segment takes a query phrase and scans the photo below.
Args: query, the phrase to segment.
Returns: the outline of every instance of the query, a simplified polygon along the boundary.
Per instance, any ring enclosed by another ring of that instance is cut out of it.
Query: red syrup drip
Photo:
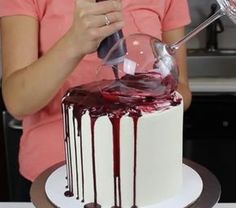
[[[67,163],[66,167],[66,171],[67,175],[66,178],[68,183],[69,184],[65,187],[68,188],[70,189],[63,194],[68,197],[73,197],[74,195],[73,185],[72,168],[71,162],[72,158],[71,151],[71,145],[65,145],[67,149],[65,151],[67,152],[66,159],[66,163]],[[70,105],[64,105],[64,113],[65,119],[64,117],[65,127],[65,143],[68,144],[72,141],[70,140],[69,135],[69,108],[72,106]],[[83,156],[80,156],[81,160],[82,181],[82,198],[81,200],[83,203],[84,199],[84,174],[83,165]],[[80,139],[81,155],[82,153],[82,135],[80,130],[81,128],[81,119],[79,119],[79,121],[77,117],[78,130],[78,136]],[[81,109],[77,109],[81,112],[78,113],[76,108],[72,110],[74,111],[73,115],[77,114],[78,115],[82,116],[85,112],[85,111]],[[76,163],[76,177],[78,182],[79,173],[78,175],[77,158],[77,150],[75,145]],[[79,199],[79,184],[76,185],[77,193],[76,199]],[[79,142],[77,141],[76,141],[75,128],[75,121],[73,117],[74,135],[75,140],[74,142]]]
[[[77,121],[77,129],[79,141],[78,141],[80,144],[80,157],[81,175],[81,179],[82,191],[81,202],[84,202],[84,169],[83,152],[83,142],[81,130],[81,122],[82,116],[87,112],[82,108],[73,108],[73,116]],[[76,176],[78,180],[79,175],[78,168],[76,170]],[[79,187],[77,183],[77,191],[79,194]],[[78,194],[78,199],[80,198]],[[77,117],[74,116],[77,115]],[[74,120],[73,120],[74,122],[76,121]],[[75,131],[75,128],[74,129]]]
[[[66,171],[67,175],[66,178],[68,182],[68,185],[65,187],[67,187],[70,189],[63,194],[67,197],[71,197],[74,196],[73,192],[73,185],[72,187],[73,182],[72,175],[72,171],[70,165],[66,166]],[[64,121],[65,119],[65,143],[68,144],[70,143],[69,134],[69,129],[68,112],[68,108],[69,107],[65,106],[65,112],[64,117],[65,115]],[[70,164],[71,158],[70,149],[71,151],[70,145],[65,145],[65,151],[67,152],[66,161],[67,164]]]
[[[67,197],[73,197],[74,195],[71,191],[67,191],[63,194]]]
[[[83,144],[82,140],[83,142],[81,131],[81,123],[82,122],[78,123],[78,134],[80,138],[80,150],[81,166],[81,170],[82,182],[81,180],[82,184],[82,197],[81,202],[84,202],[84,172],[83,157]]]
[[[143,81],[144,77],[143,73],[142,76],[136,77],[136,84],[133,83],[130,78],[124,77],[124,79],[115,81],[111,80],[104,80],[83,85],[70,89],[64,98],[62,103],[66,109],[70,106],[74,107],[73,115],[76,119],[78,123],[78,131],[82,136],[81,124],[81,120],[84,113],[88,111],[91,119],[92,147],[94,187],[94,202],[87,203],[84,207],[87,208],[99,208],[102,206],[97,203],[96,176],[95,152],[94,139],[94,125],[97,118],[107,115],[110,119],[113,127],[113,144],[114,150],[113,155],[114,187],[114,208],[121,207],[121,199],[120,176],[120,120],[125,114],[133,118],[134,128],[134,153],[133,176],[133,203],[132,208],[136,208],[136,177],[137,143],[137,123],[142,111],[150,113],[159,110],[167,109],[171,106],[179,105],[182,99],[176,99],[175,93],[172,93],[174,88],[166,86],[165,88],[157,90],[156,96],[152,96],[155,94],[145,93],[141,90],[150,91],[157,85],[152,81],[153,85],[147,81]],[[120,94],[120,91],[117,87],[121,84],[119,84],[122,80],[123,84],[127,81],[133,89],[129,88],[129,96],[125,103],[113,95],[120,95],[117,97],[122,97],[126,99],[126,97]],[[69,128],[68,119],[65,119],[66,132]],[[159,80],[159,83],[167,83],[167,80]],[[102,89],[102,97],[99,89]],[[147,80],[152,78],[148,77]],[[172,86],[174,85],[170,84],[168,85]],[[65,111],[64,113],[69,113]],[[137,98],[139,99],[132,99]]]
[[[121,193],[120,174],[120,119],[122,115],[118,115],[118,117],[113,115],[111,115],[109,116],[112,124],[113,130],[113,167],[114,193],[114,206],[112,207],[121,207],[122,202],[121,199]],[[118,203],[117,199],[119,199],[119,201]],[[118,204],[119,202],[119,205]]]
[[[132,208],[136,208],[137,207],[136,204],[136,175],[137,159],[137,130],[138,118],[140,118],[136,116],[132,118],[134,119],[133,120],[134,126],[133,125],[134,131],[134,159],[133,174],[133,203]],[[138,115],[141,116],[141,115],[142,114]]]
[[[89,203],[85,205],[84,204],[84,208],[101,208],[101,205],[94,203]]]
[[[91,138],[92,142],[91,140],[92,148],[91,146],[92,152],[92,162],[93,178],[94,194],[94,203],[91,204],[99,205],[97,203],[97,192],[96,177],[96,170],[95,155],[95,148],[94,133],[94,128],[96,120],[96,116],[94,119],[91,115]]]
[[[73,118],[73,125],[74,133],[73,131],[74,135],[74,141],[75,139],[74,143],[76,144],[78,142],[76,136],[75,124],[75,120]],[[75,154],[76,154],[75,158],[76,162],[75,161],[76,166],[76,170],[78,170],[78,164],[77,166],[78,162],[77,160],[78,160],[77,152],[78,153],[77,149],[77,145],[75,145],[74,149],[75,147]],[[77,194],[76,199],[79,199],[79,184],[78,182],[76,188],[77,190]],[[77,171],[76,172],[76,180],[78,181],[79,175]]]

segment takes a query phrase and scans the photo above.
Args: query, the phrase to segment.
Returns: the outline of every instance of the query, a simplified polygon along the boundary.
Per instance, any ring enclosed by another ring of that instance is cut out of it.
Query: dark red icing
[[[147,73],[138,73],[134,75],[136,76],[126,74],[122,79],[119,79],[112,82],[105,83],[100,87],[102,95],[108,100],[115,102],[128,102],[132,103],[149,102],[153,100],[165,98],[171,94],[176,88],[177,84],[176,80],[171,76],[169,75],[162,79],[159,73],[152,72]]]
[[[67,191],[63,194],[67,197],[73,197],[74,195],[71,191]]]
[[[180,103],[180,99],[176,97],[174,91],[175,87],[174,80],[171,80],[171,77],[166,77],[163,81],[159,76],[151,74],[147,75],[143,74],[139,74],[136,76],[125,75],[121,80],[105,80],[91,83],[70,89],[64,98],[62,103],[63,107],[65,130],[65,140],[67,155],[66,159],[67,165],[67,174],[69,191],[65,191],[65,195],[69,197],[73,195],[72,182],[72,172],[70,164],[71,158],[69,145],[66,145],[70,142],[69,135],[68,109],[73,107],[73,116],[76,120],[78,124],[78,130],[80,146],[80,163],[82,168],[81,172],[82,176],[82,192],[75,196],[84,202],[84,188],[83,151],[82,143],[83,141],[81,129],[81,118],[88,110],[91,120],[91,137],[92,161],[93,181],[94,201],[86,203],[84,207],[87,208],[100,208],[101,206],[97,200],[96,173],[96,163],[95,156],[96,148],[94,144],[94,126],[97,119],[102,116],[108,116],[113,126],[113,151],[113,163],[114,197],[114,208],[122,207],[122,196],[120,172],[120,119],[125,115],[133,118],[134,130],[134,140],[133,183],[133,203],[132,208],[136,208],[138,206],[136,203],[136,181],[137,137],[137,129],[138,119],[142,116],[142,112],[152,112],[158,110],[163,110],[167,108],[171,105],[177,105]]]

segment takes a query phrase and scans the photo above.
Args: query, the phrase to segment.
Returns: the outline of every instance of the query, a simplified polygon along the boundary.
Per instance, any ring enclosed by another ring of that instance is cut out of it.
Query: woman
[[[92,0],[0,0],[1,31],[2,39],[3,76],[2,83],[3,95],[7,109],[15,117],[23,120],[23,134],[21,140],[19,158],[21,174],[30,181],[34,180],[42,171],[56,163],[64,160],[63,135],[62,118],[60,108],[61,99],[68,88],[95,80],[95,69],[99,62],[96,56],[96,51],[102,39],[118,30],[122,29],[125,36],[134,33],[146,33],[156,37],[168,43],[172,43],[184,36],[184,26],[189,23],[188,9],[186,0],[113,0],[97,2]],[[185,110],[191,103],[191,94],[188,84],[186,66],[186,51],[183,47],[177,51],[176,57],[180,70],[178,90],[183,96]]]

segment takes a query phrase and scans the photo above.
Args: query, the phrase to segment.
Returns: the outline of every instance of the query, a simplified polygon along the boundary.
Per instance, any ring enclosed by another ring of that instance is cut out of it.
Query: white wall
[[[190,9],[190,13],[192,22],[191,23],[186,29],[187,32],[191,30],[204,21],[208,16],[211,10],[210,8],[212,3],[217,3],[217,1],[215,0],[188,0]],[[236,25],[233,24],[229,18],[225,16],[221,18],[225,28],[225,31],[218,36],[219,48],[235,48],[236,50]],[[189,41],[188,40],[187,47],[190,48],[204,48],[206,40],[205,42],[206,37],[205,30],[204,30],[199,33],[199,34]],[[0,61],[0,79],[2,74],[1,60]],[[0,46],[1,48],[1,44],[0,42]]]
[[[187,31],[191,30],[204,21],[208,16],[211,10],[211,4],[213,3],[217,3],[217,1],[215,0],[188,0],[190,9],[190,13],[192,21],[190,25],[187,27]],[[219,34],[218,38],[219,48],[236,48],[236,25],[232,23],[230,19],[225,16],[220,18],[223,23],[225,30],[223,33]],[[206,35],[205,30],[203,30],[195,37],[187,43],[188,48],[204,48],[205,46],[205,41]]]

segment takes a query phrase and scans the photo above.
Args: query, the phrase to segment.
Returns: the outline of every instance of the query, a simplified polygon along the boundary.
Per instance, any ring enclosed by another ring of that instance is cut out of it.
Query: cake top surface
[[[133,117],[140,117],[143,111],[145,113],[150,113],[156,111],[160,111],[171,108],[173,106],[179,105],[181,102],[181,98],[177,95],[175,91],[166,93],[162,93],[160,88],[160,96],[156,97],[150,96],[147,94],[145,95],[137,93],[137,91],[129,96],[122,96],[120,92],[122,87],[118,81],[103,80],[75,87],[70,89],[65,96],[62,102],[66,105],[74,105],[75,109],[79,111],[80,115],[83,112],[89,111],[91,117],[99,117],[105,115],[119,117],[126,115]],[[103,89],[103,91],[100,90]]]

